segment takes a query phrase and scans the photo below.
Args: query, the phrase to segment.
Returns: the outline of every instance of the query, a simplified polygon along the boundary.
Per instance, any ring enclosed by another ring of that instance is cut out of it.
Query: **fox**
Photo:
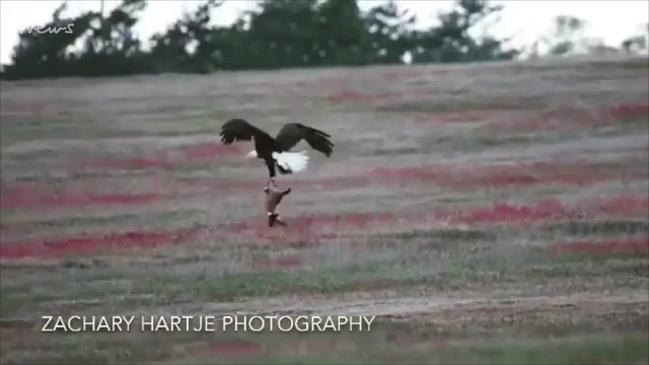
[[[274,179],[269,179],[263,189],[266,195],[265,200],[265,205],[267,213],[268,219],[268,227],[272,227],[276,224],[283,226],[287,226],[287,224],[280,219],[280,215],[277,212],[277,208],[283,198],[291,192],[291,188],[290,187],[284,190],[278,189]]]

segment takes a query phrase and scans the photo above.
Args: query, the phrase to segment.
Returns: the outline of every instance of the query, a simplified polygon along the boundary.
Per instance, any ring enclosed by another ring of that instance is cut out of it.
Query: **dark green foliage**
[[[219,61],[218,49],[215,49],[212,38],[218,33],[209,28],[208,24],[211,19],[210,12],[221,4],[214,0],[210,0],[203,4],[191,15],[186,14],[174,24],[163,34],[157,34],[152,37],[154,44],[150,55],[153,72],[207,72],[212,70],[212,60]]]
[[[503,42],[489,36],[484,36],[479,39],[472,37],[468,32],[474,27],[501,10],[501,6],[492,6],[485,0],[458,0],[458,6],[448,13],[441,14],[439,19],[441,24],[426,31],[415,35],[416,39],[413,57],[414,62],[463,62],[513,59],[519,52],[513,49],[507,50],[503,49]]]
[[[53,14],[51,21],[40,28],[43,32],[26,29],[19,34],[20,40],[14,50],[13,63],[8,66],[3,76],[9,79],[51,77],[68,75],[83,76],[92,76],[135,73],[145,72],[148,68],[146,55],[140,50],[140,42],[131,31],[137,20],[136,13],[144,9],[146,5],[145,0],[125,0],[104,19],[98,12],[87,12],[75,18],[62,18],[61,14],[65,9],[67,4],[63,3]],[[81,47],[76,52],[73,46]]]
[[[123,0],[122,4],[106,17],[97,12],[88,12],[74,18],[61,18],[65,4],[58,8],[44,29],[55,28],[73,24],[73,31],[52,33],[22,31],[13,56],[13,64],[7,66],[3,77],[11,79],[68,76],[90,76],[144,73],[174,72],[206,73],[218,70],[261,69],[341,65],[390,64],[401,63],[405,54],[412,54],[414,62],[458,62],[488,60],[511,59],[518,53],[513,50],[503,50],[501,41],[487,36],[475,40],[468,31],[501,8],[490,6],[486,0],[458,0],[455,10],[440,15],[441,25],[425,31],[412,31],[415,17],[399,9],[394,1],[374,7],[366,13],[361,13],[356,0],[303,0],[299,1],[279,0],[263,0],[257,10],[243,14],[232,26],[224,27],[210,25],[211,13],[222,4],[216,0],[208,0],[192,14],[186,14],[163,33],[151,37],[152,47],[148,53],[142,50],[140,42],[132,32],[138,14],[146,5],[145,0]]]

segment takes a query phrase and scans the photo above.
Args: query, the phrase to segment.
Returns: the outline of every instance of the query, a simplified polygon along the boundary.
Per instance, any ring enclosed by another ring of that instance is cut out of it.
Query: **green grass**
[[[227,275],[215,279],[204,288],[206,296],[211,299],[220,300],[230,300],[243,297],[268,296],[297,293],[319,293],[323,294],[393,286],[397,281],[405,285],[419,282],[421,278],[416,271],[403,271],[399,274],[397,266],[390,264],[378,264],[367,264],[346,268],[325,268],[312,271],[273,271],[262,273]]]
[[[492,282],[511,283],[526,280],[529,284],[555,278],[579,276],[585,278],[618,275],[640,275],[649,268],[648,258],[643,256],[568,255],[561,257],[548,256],[540,249],[511,250],[511,256],[503,256],[500,250],[493,250],[477,247],[463,247],[459,253],[444,256],[445,263],[433,262],[423,254],[414,252],[412,258],[397,258],[393,261],[342,267],[321,268],[309,271],[272,271],[261,273],[226,275],[211,280],[209,284],[197,288],[206,299],[217,300],[233,300],[238,298],[282,295],[301,293],[317,293],[324,294],[350,292],[394,287],[405,288],[422,285],[439,290],[455,290]],[[627,284],[641,285],[644,276],[640,276],[633,280],[628,280]],[[439,255],[434,250],[428,255]]]
[[[620,219],[622,220],[590,221],[570,221],[546,225],[542,230],[549,234],[561,236],[567,235],[572,236],[601,235],[610,235],[621,234],[632,235],[645,233],[649,233],[649,222],[647,221]]]
[[[175,344],[195,341],[198,336],[161,333],[151,336],[143,336],[138,333],[104,333],[100,334],[86,333],[39,333],[34,335],[33,340],[56,344],[56,347],[45,347],[39,353],[28,354],[18,351],[15,355],[15,360],[3,361],[3,364],[23,363],[36,364],[106,364],[160,361],[176,355]]]
[[[426,239],[448,242],[454,242],[491,241],[495,241],[497,238],[497,233],[488,230],[468,229],[416,229],[414,230],[380,235],[380,238],[388,240],[390,239],[399,240]]]
[[[413,339],[414,343],[395,344],[387,341],[384,334],[372,336],[346,336],[340,349],[328,352],[326,338],[311,335],[313,344],[308,347],[312,354],[297,354],[286,351],[274,351],[270,346],[264,358],[256,356],[197,358],[189,361],[190,364],[215,363],[247,364],[251,362],[269,364],[391,364],[399,363],[410,364],[577,364],[645,363],[648,359],[649,353],[647,343],[649,337],[646,333],[634,333],[630,334],[615,334],[571,336],[544,339],[540,338],[501,340],[465,340],[451,341],[446,345],[440,345],[445,339]],[[318,348],[318,341],[322,341],[322,348]]]
[[[377,223],[360,232],[334,223],[320,228],[333,239],[288,234],[288,240],[260,241],[263,230],[237,235],[224,228],[230,223],[251,222],[263,214],[257,196],[244,189],[187,189],[176,182],[183,177],[262,179],[264,171],[234,158],[184,161],[178,141],[157,137],[178,136],[189,145],[202,143],[209,132],[218,144],[218,129],[225,119],[239,115],[273,133],[285,122],[298,121],[319,126],[333,135],[337,150],[328,160],[316,152],[306,179],[333,178],[362,172],[377,166],[391,167],[457,163],[459,167],[543,161],[561,166],[574,160],[611,179],[584,186],[556,183],[531,186],[466,187],[458,173],[456,186],[428,181],[368,184],[351,188],[301,187],[282,206],[286,215],[384,211],[399,213],[466,210],[503,201],[531,202],[556,199],[568,204],[619,195],[646,197],[646,145],[637,138],[647,125],[641,117],[584,126],[565,114],[565,127],[513,132],[492,127],[499,122],[525,122],[529,108],[553,108],[555,119],[574,109],[594,112],[622,103],[645,103],[647,58],[618,62],[542,62],[479,66],[413,66],[420,75],[404,82],[384,80],[382,68],[330,69],[326,75],[299,70],[205,75],[199,78],[160,76],[113,80],[60,80],[55,98],[42,93],[52,81],[36,81],[17,90],[3,89],[2,158],[3,186],[48,184],[52,189],[87,189],[97,193],[121,188],[119,193],[170,191],[178,194],[160,204],[137,208],[133,205],[62,207],[26,210],[2,208],[2,239],[21,241],[36,237],[57,238],[201,225],[207,234],[197,240],[153,248],[103,250],[87,255],[74,252],[62,258],[7,260],[0,267],[0,363],[9,363],[305,363],[598,363],[647,362],[648,308],[643,298],[649,285],[649,257],[637,255],[552,255],[546,247],[560,241],[621,239],[649,234],[648,220],[613,217],[598,221],[591,217],[531,226],[512,224],[495,225],[466,223],[466,229],[440,228],[441,222],[411,230],[407,221]],[[41,314],[138,314],[265,310],[264,303],[276,303],[271,310],[281,312],[285,304],[293,312],[353,310],[387,314],[370,334],[93,334],[40,334],[37,329]],[[148,152],[178,162],[169,169],[108,169],[98,166],[75,173],[75,166],[101,160],[146,157]],[[420,113],[473,111],[496,111],[478,123],[418,123]],[[323,99],[339,87],[373,95],[388,92],[401,95],[373,102],[328,103]],[[346,85],[306,91],[297,82],[317,83],[320,77],[342,79]],[[221,352],[228,341],[249,344],[260,352],[234,355]],[[273,92],[260,99],[262,83]],[[566,147],[565,154],[552,148],[555,141]],[[281,258],[294,260],[282,268]],[[310,303],[304,309],[294,298]],[[539,154],[530,156],[530,146]]]
[[[502,273],[480,267],[478,268],[469,263],[465,265],[457,261],[442,265],[434,264],[427,260],[397,259],[388,261],[355,265],[348,267],[324,267],[309,271],[272,271],[261,273],[226,275],[214,279],[200,290],[208,300],[233,300],[238,298],[310,293],[315,294],[327,294],[370,290],[394,287],[405,288],[418,285],[423,285],[441,290],[461,287],[466,280],[480,281],[493,280]]]
[[[162,262],[152,261],[132,266],[114,261],[68,259],[48,269],[57,271],[57,276],[31,284],[27,290],[22,282],[2,281],[2,295],[0,299],[3,318],[23,318],[31,313],[44,311],[53,305],[66,310],[85,311],[99,304],[126,310],[133,305],[167,305],[197,301],[230,301],[248,298],[301,294],[332,294],[394,288],[407,291],[420,287],[438,291],[453,291],[498,283],[505,285],[524,282],[530,286],[564,278],[604,279],[624,282],[626,286],[638,287],[643,285],[649,264],[646,257],[623,255],[548,255],[543,247],[532,245],[510,246],[499,241],[504,236],[495,237],[480,231],[432,230],[416,230],[402,233],[403,237],[394,240],[390,234],[381,238],[383,249],[376,247],[372,249],[376,254],[372,261],[368,258],[357,264],[332,264],[257,272],[244,261],[240,272],[230,272],[227,268],[209,264],[211,256],[182,259],[161,256]],[[7,277],[35,270],[30,267],[3,268],[3,276]],[[236,255],[249,255],[257,251],[239,253]],[[378,255],[379,249],[386,254]],[[197,271],[194,265],[203,268]]]
[[[416,332],[399,332],[394,325],[387,324],[364,333],[272,333],[268,332],[252,333],[217,332],[213,333],[153,333],[143,337],[139,332],[96,335],[81,333],[34,334],[36,341],[46,341],[57,345],[26,357],[15,349],[5,349],[15,355],[14,360],[7,361],[2,364],[21,363],[21,359],[29,359],[29,364],[96,364],[153,362],[162,364],[169,363],[198,364],[208,363],[227,364],[354,364],[358,363],[383,364],[405,363],[410,364],[582,364],[645,363],[649,354],[649,334],[645,332],[608,332],[595,335],[584,334],[553,337],[531,337],[450,339],[446,337]],[[225,349],[230,345],[245,344],[252,350],[243,350],[232,353]],[[400,336],[405,340],[395,341]]]

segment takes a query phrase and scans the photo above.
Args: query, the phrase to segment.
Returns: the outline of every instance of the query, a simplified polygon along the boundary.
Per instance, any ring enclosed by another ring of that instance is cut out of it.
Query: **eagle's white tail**
[[[282,168],[291,172],[299,172],[305,169],[308,163],[309,157],[306,153],[306,151],[296,153],[294,152],[283,152],[279,153],[275,152],[272,153],[272,157],[276,160],[278,165],[282,167]]]

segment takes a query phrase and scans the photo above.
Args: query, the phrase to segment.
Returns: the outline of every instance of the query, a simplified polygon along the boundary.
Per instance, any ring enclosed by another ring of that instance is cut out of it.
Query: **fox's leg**
[[[287,224],[282,220],[280,218],[279,214],[276,214],[275,220],[275,224],[276,223],[282,226],[287,226]]]
[[[278,215],[268,212],[268,227],[273,227],[275,223],[277,216]]]

